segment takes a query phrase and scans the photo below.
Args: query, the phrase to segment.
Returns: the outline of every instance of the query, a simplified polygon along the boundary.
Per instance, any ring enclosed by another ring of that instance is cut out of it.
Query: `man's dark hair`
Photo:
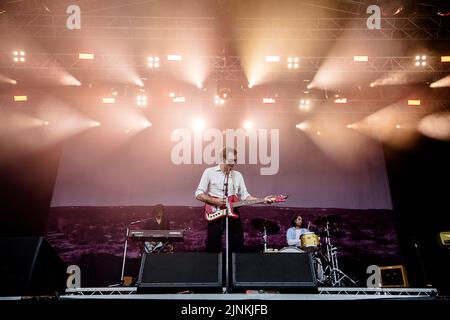
[[[229,147],[224,147],[222,151],[222,160],[227,160],[227,157],[229,153],[233,152],[235,158],[236,160],[237,154],[237,150],[235,148]]]
[[[303,217],[299,214],[296,215],[292,218],[291,225],[293,227],[297,226],[296,225],[295,221],[299,216],[302,217],[302,226],[303,224]]]

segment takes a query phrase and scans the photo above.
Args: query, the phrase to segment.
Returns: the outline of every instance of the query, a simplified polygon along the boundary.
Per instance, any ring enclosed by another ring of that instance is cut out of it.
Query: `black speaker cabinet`
[[[62,293],[65,287],[66,275],[66,267],[61,259],[44,238],[41,237],[35,238],[0,238],[0,295],[5,296],[44,295],[52,295],[57,292]]]
[[[157,292],[178,292],[183,291],[206,292],[220,292],[222,289],[222,258],[220,254],[210,253],[189,253],[148,254],[143,254],[138,280],[138,293]]]
[[[313,266],[311,255],[306,253],[233,253],[232,276],[232,281],[234,289],[250,289],[273,290],[292,292],[313,292],[317,291],[317,281]]]

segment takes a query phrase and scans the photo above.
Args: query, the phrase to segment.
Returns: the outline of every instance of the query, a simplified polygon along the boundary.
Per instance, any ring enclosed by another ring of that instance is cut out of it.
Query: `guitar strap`
[[[231,180],[233,188],[233,192],[230,194],[237,196],[239,192],[240,194],[239,186],[238,186],[236,191],[236,188],[234,176],[234,172],[232,170],[230,175],[231,176]],[[240,215],[239,210],[239,208],[234,208],[233,210],[235,214]]]

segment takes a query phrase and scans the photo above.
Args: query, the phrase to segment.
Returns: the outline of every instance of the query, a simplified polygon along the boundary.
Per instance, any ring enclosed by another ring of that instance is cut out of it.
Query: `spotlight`
[[[280,56],[275,55],[271,55],[269,56],[265,56],[265,61],[268,62],[280,62]]]
[[[335,98],[335,103],[338,104],[346,104],[347,102],[347,98],[337,98],[336,100]]]
[[[27,97],[26,95],[24,96],[14,96],[14,101],[17,102],[22,102],[27,101]]]
[[[368,56],[354,56],[353,58],[354,62],[368,62]]]
[[[147,63],[148,67],[153,69],[158,68],[159,68],[160,64],[159,65],[160,58],[156,56],[149,56],[147,59]]]
[[[217,95],[222,99],[227,99],[231,97],[231,92],[232,94],[231,88],[225,87],[219,87],[218,90]]]
[[[182,56],[180,55],[168,55],[167,58],[168,61],[182,61]]]
[[[425,55],[416,55],[415,58],[415,66],[417,67],[421,66],[425,66],[427,63],[426,64],[427,56]]]
[[[46,126],[50,124],[49,121],[42,121],[42,125]]]
[[[184,103],[186,100],[187,99],[183,96],[179,95],[174,92],[170,92],[169,94],[169,98],[170,97],[172,102],[177,103]]]
[[[198,89],[202,89],[203,87],[202,83],[200,82],[199,81],[196,85],[196,86]]]
[[[172,102],[177,103],[185,103],[186,100],[184,96],[178,96],[173,98],[172,97]]]
[[[317,135],[321,135],[321,132],[319,131],[316,132]]]
[[[441,56],[441,62],[450,62],[450,56]]]
[[[103,103],[108,104],[114,104],[116,102],[114,97],[103,97],[102,100]]]
[[[137,94],[136,101],[136,105],[139,107],[146,107],[147,105],[147,96],[143,94],[139,94],[138,96]]]
[[[21,50],[17,50],[19,51],[14,51],[13,56],[13,61],[18,63],[22,63],[25,62],[25,52]]]
[[[274,98],[266,97],[263,98],[263,103],[266,104],[274,104],[276,101]]]
[[[297,57],[288,57],[287,60],[287,65],[288,69],[298,69],[299,67],[299,58]]]
[[[253,128],[253,122],[249,121],[247,121],[244,123],[244,127],[245,129],[249,129]]]
[[[193,126],[194,130],[201,130],[205,128],[205,122],[201,119],[197,119],[193,122]]]
[[[413,99],[409,100],[408,101],[408,105],[411,106],[420,106],[421,104],[421,100],[417,99],[413,100]]]
[[[79,53],[79,60],[94,60],[94,54],[92,53]]]
[[[296,125],[296,128],[302,130],[306,130],[308,127],[306,123],[304,122],[301,123]]]
[[[401,127],[398,123],[395,127],[398,129],[402,128]]]
[[[222,100],[217,94],[214,99],[214,104],[217,105],[224,105],[225,102],[223,98]]]
[[[306,111],[310,110],[310,100],[307,100],[304,99],[300,100],[299,106],[300,110]]]

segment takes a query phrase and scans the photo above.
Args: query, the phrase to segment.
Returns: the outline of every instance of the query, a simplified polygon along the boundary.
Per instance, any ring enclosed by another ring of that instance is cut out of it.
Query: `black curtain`
[[[443,231],[450,231],[449,175],[450,155],[450,142],[446,142],[420,137],[414,147],[406,150],[400,150],[385,145],[385,152],[395,217],[397,224],[401,253],[404,258],[410,283],[412,287],[421,287],[429,285],[437,287],[439,291],[449,293],[450,287],[450,275],[448,271],[448,266],[450,262],[450,250],[439,245],[438,234]]]

